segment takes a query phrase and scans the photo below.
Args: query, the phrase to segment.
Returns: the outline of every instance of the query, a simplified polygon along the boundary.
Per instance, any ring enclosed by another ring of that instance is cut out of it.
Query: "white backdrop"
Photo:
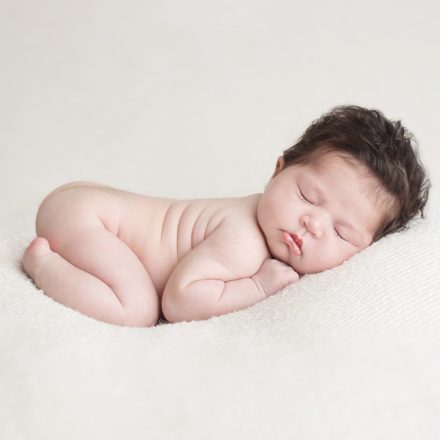
[[[31,221],[44,194],[70,180],[93,180],[129,190],[173,197],[236,196],[262,191],[282,150],[294,143],[311,121],[339,103],[379,108],[392,119],[401,119],[417,138],[435,186],[433,196],[438,198],[440,163],[438,143],[440,8],[437,1],[278,0],[0,0],[0,437],[6,439],[163,438],[229,438],[274,438],[377,440],[438,439],[440,406],[439,291],[440,241],[438,215],[404,233],[389,235],[342,266],[306,279],[248,310],[202,322],[163,325],[150,329],[124,329],[91,320],[41,294],[19,268],[20,256],[32,237]]]
[[[355,104],[382,109],[390,119],[400,119],[415,134],[434,183],[433,196],[438,197],[438,181],[432,170],[440,171],[437,128],[440,87],[438,1],[354,1],[234,0],[172,0],[63,0],[0,0],[0,199],[3,217],[20,215],[36,209],[43,196],[56,186],[71,180],[93,180],[134,191],[172,197],[236,196],[262,191],[280,153],[298,138],[311,121],[337,104]]]

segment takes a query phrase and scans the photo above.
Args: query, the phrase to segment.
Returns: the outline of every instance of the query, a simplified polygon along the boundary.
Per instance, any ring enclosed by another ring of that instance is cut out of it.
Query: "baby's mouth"
[[[292,253],[297,256],[301,255],[302,251],[302,247],[303,241],[301,237],[300,237],[296,234],[291,234],[286,231],[282,231],[282,235],[285,243],[288,245],[291,252]]]
[[[290,234],[296,244],[299,248],[301,251],[303,243],[303,239],[299,236],[296,234]]]

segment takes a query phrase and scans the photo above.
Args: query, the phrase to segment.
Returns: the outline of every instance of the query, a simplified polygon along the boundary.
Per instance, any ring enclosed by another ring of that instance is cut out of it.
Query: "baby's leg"
[[[158,321],[160,303],[152,281],[139,259],[125,243],[105,228],[97,219],[95,223],[78,225],[74,230],[70,230],[61,241],[58,237],[56,253],[50,249],[49,242],[42,238],[35,239],[28,248],[23,257],[23,267],[40,289],[57,301],[96,319],[115,324],[130,326],[152,326]]]

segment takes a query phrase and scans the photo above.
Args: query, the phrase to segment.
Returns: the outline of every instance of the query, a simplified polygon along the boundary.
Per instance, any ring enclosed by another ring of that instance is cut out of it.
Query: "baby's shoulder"
[[[254,194],[249,196],[235,199],[234,202],[224,214],[223,220],[226,226],[238,232],[248,238],[256,236],[258,237],[263,236],[257,220],[257,206],[260,194]]]
[[[230,208],[225,212],[221,222],[215,233],[219,239],[216,243],[225,248],[232,259],[241,265],[259,266],[263,260],[270,255],[266,243],[264,236],[258,224],[256,213],[256,204],[257,200],[255,197],[249,196],[236,201]]]
[[[231,198],[207,199],[193,200],[190,205],[199,206],[200,216],[210,223],[216,226],[212,228],[207,228],[213,231],[217,229],[221,225],[223,231],[227,231],[232,234],[240,234],[241,239],[261,236],[261,231],[258,225],[257,218],[257,204],[261,194],[253,194],[248,196]]]

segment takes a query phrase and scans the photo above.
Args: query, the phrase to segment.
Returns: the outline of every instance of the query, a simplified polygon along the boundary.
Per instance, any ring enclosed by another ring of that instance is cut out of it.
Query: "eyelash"
[[[317,205],[316,204],[307,199],[304,195],[301,190],[299,190],[301,198],[307,202],[308,203],[313,205]],[[348,242],[348,240],[344,238],[335,228],[335,229],[334,229],[338,237],[342,239],[343,241]]]
[[[335,231],[338,236],[344,241],[348,242],[348,240],[346,239],[341,235],[340,234],[336,229],[335,227]]]
[[[315,205],[316,205],[316,204],[309,200],[305,197],[301,190],[299,190],[301,198],[310,204]]]

